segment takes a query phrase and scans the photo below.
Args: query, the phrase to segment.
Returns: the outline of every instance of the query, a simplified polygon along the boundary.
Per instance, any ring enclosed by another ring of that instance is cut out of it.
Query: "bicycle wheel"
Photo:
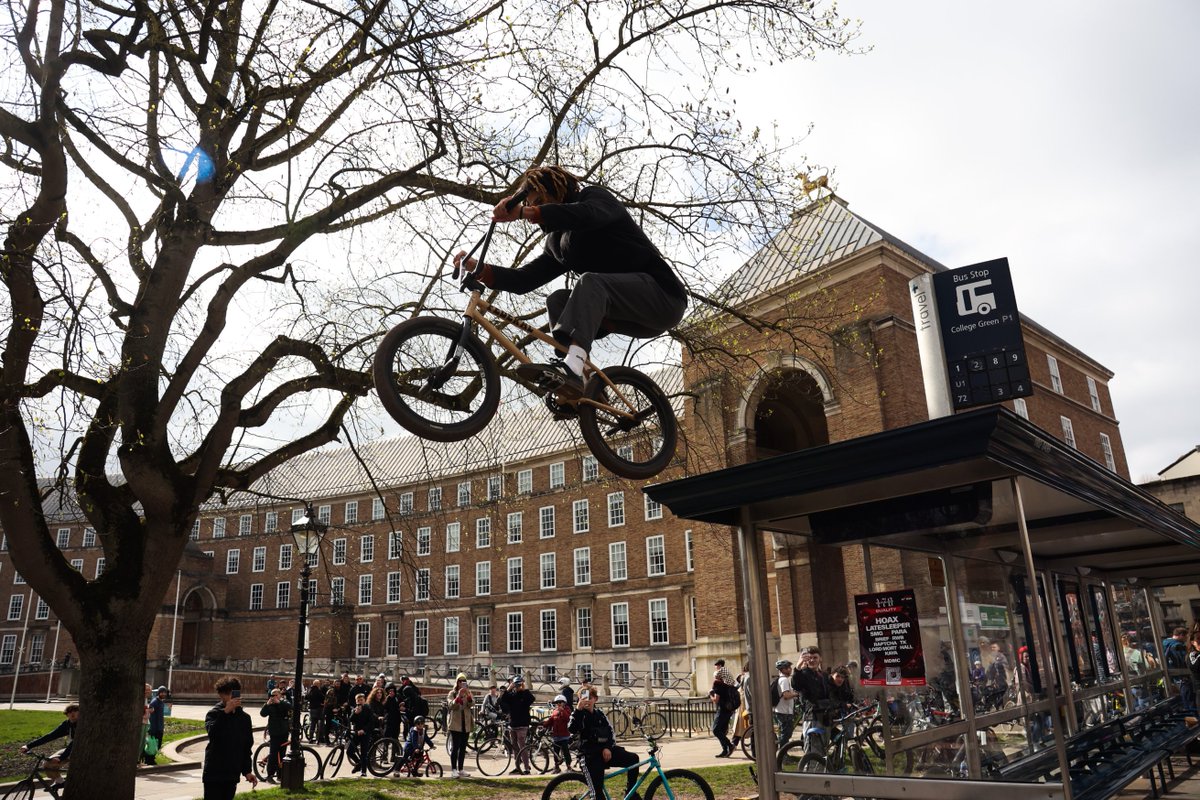
[[[35,782],[29,779],[25,779],[11,786],[3,796],[3,800],[32,800],[36,789]]]
[[[640,727],[644,736],[656,739],[661,738],[666,731],[667,727],[667,721],[665,716],[661,713],[652,711],[647,713],[640,721]]]
[[[555,762],[552,745],[538,741],[524,747],[522,755],[526,758],[518,758],[516,763],[521,763],[527,758],[532,770],[540,774],[545,774]]]
[[[753,733],[753,728],[749,727],[743,734],[740,743],[740,747],[744,755],[751,760],[755,760],[755,755]]]
[[[254,772],[259,781],[264,781],[267,776],[268,761],[270,754],[270,743],[264,742],[255,749],[253,760],[253,766]],[[276,764],[276,772],[280,765]]]
[[[344,760],[345,748],[344,744],[336,744],[327,756],[322,769],[323,776],[329,779],[335,778],[340,770]]]
[[[443,769],[440,764],[434,761],[429,761],[424,768],[425,777],[440,778],[443,776]]]
[[[498,368],[490,352],[473,334],[463,335],[462,323],[434,317],[417,317],[396,326],[385,336],[376,353],[372,369],[375,385],[383,405],[390,415],[406,429],[423,438],[436,441],[457,441],[467,438],[483,429],[495,414],[499,403],[500,391]],[[456,348],[457,355],[449,361]],[[463,347],[456,347],[462,339]]]
[[[873,775],[875,771],[871,763],[863,749],[856,743],[848,743],[846,749],[845,762],[844,767],[845,771],[849,773],[864,775]]]
[[[397,761],[402,756],[403,748],[397,739],[389,737],[383,737],[376,741],[371,747],[368,754],[368,770],[377,777],[385,777],[398,767]]]
[[[681,769],[665,770],[665,784],[670,788],[670,795],[668,795],[663,779],[657,776],[651,781],[645,795],[645,800],[652,800],[656,797],[665,798],[672,796],[677,800],[714,800],[714,795],[712,789],[702,777],[692,771]]]
[[[304,782],[311,782],[320,780],[323,774],[323,764],[320,754],[312,747],[304,745],[301,748],[304,759]]]
[[[800,772],[800,765],[804,758],[811,754],[807,751],[804,739],[793,739],[777,751],[777,762],[779,772]]]
[[[612,709],[607,715],[614,734],[615,738],[620,739],[625,738],[629,735],[631,728],[631,721],[629,715],[625,712],[619,709]]]
[[[585,386],[583,397],[578,404],[580,431],[596,460],[618,476],[634,479],[645,479],[655,476],[669,464],[674,455],[677,439],[677,424],[670,401],[652,379],[635,369],[614,365],[603,372],[613,384],[611,388],[598,376],[593,376]],[[634,419],[628,419],[598,407],[594,402],[625,410],[632,406]]]
[[[490,777],[495,777],[506,773],[511,765],[512,757],[507,745],[498,738],[489,740],[481,745],[476,755],[476,765],[481,774]]]
[[[581,800],[594,798],[583,775],[579,773],[569,772],[555,777],[547,784],[541,795],[541,800]]]

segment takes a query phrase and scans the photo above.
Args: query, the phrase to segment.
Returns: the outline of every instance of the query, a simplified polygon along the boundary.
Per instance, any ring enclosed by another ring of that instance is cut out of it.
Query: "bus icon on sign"
[[[955,287],[956,293],[956,305],[959,316],[967,316],[972,314],[987,315],[997,308],[995,296],[992,292],[982,292],[984,288],[992,285],[990,278]]]

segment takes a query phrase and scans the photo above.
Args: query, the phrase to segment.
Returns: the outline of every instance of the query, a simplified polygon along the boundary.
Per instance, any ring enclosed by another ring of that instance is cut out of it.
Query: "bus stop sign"
[[[920,277],[911,282],[923,371],[929,366],[936,366],[935,373],[945,372],[949,404],[954,411],[1032,395],[1032,387],[1023,341],[1021,325],[1007,259],[1002,258]],[[926,390],[941,383],[941,375],[926,374]]]

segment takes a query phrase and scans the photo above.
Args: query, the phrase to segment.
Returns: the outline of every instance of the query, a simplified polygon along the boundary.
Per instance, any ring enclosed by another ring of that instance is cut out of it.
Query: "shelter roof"
[[[1026,519],[1035,558],[1044,566],[1073,571],[1081,569],[1114,578],[1142,580],[1163,585],[1193,581],[1200,570],[1200,530],[1192,520],[1003,407],[994,406],[648,487],[644,491],[681,518],[731,525],[746,522],[764,530],[805,535],[820,543],[839,544],[870,542],[940,553],[981,554],[1011,562],[1019,558],[1019,517]],[[1013,478],[1019,479],[1020,495],[1013,493]]]

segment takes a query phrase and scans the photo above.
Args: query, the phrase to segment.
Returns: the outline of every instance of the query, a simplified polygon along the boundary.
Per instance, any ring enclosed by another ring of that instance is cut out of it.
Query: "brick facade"
[[[585,477],[583,445],[481,471],[399,483],[383,491],[386,515],[375,519],[372,494],[339,489],[312,498],[315,507],[328,506],[330,524],[314,574],[318,586],[309,629],[309,658],[354,664],[441,665],[445,670],[538,669],[551,664],[560,673],[586,663],[598,675],[625,663],[634,675],[666,667],[672,678],[708,673],[705,660],[721,654],[740,662],[742,623],[739,558],[731,530],[649,514],[638,483],[614,478],[602,469]],[[743,307],[777,324],[807,313],[821,324],[783,335],[722,320],[706,323],[725,348],[751,356],[743,359],[683,358],[684,409],[679,459],[655,481],[743,463],[781,446],[760,436],[756,425],[778,437],[788,413],[796,419],[794,448],[845,440],[922,421],[927,417],[907,281],[933,264],[890,238],[877,241],[746,302]],[[186,664],[292,657],[296,651],[298,558],[284,559],[294,505],[229,507],[206,512],[181,566],[180,620],[174,619],[175,585],[169,591],[147,648],[150,659],[167,657],[174,631],[176,652]],[[808,643],[845,638],[854,594],[863,591],[861,550],[821,547],[768,537],[763,541],[767,594],[776,646],[789,653]],[[1031,421],[1062,439],[1068,418],[1079,451],[1129,477],[1103,366],[1028,320],[1024,335],[1036,393],[1021,405]],[[872,564],[876,574],[928,581],[924,559],[888,556]],[[95,575],[99,547],[82,547],[83,525],[70,519],[66,557],[81,559],[84,575]],[[510,559],[521,559],[521,590],[508,591]],[[490,590],[483,594],[476,585],[477,564],[490,564]],[[576,552],[586,547],[590,577],[576,580]],[[590,644],[580,645],[579,614],[590,614]],[[587,531],[575,532],[575,508],[587,504]],[[458,568],[458,595],[447,596],[447,568]],[[609,520],[610,499],[623,498],[623,521]],[[429,600],[416,599],[422,570],[429,571]],[[0,553],[0,585],[11,584],[11,567]],[[392,528],[401,532],[402,554],[388,552]],[[552,557],[555,576],[543,586],[542,559]],[[542,536],[542,509],[553,509],[553,530]],[[362,576],[370,576],[371,602],[359,602]],[[520,515],[520,541],[509,537],[511,515]],[[0,637],[22,627],[0,615]],[[502,478],[503,492],[489,500],[489,479]],[[491,530],[487,545],[477,544],[479,519]],[[399,573],[399,598],[389,596],[390,573]],[[343,603],[332,605],[336,579],[344,581]],[[430,509],[430,489],[441,489],[441,508]],[[480,648],[480,620],[488,623],[488,648]],[[44,632],[55,623],[52,615],[29,626]],[[279,608],[279,584],[289,586],[286,607]],[[459,505],[459,485],[470,484],[469,500]],[[363,556],[363,537],[373,537],[370,559]],[[527,491],[518,485],[525,470],[533,480]],[[347,503],[356,503],[354,521],[346,521]],[[73,649],[64,633],[58,656]],[[428,554],[417,533],[428,528]],[[276,530],[267,531],[268,514],[276,514]],[[265,548],[263,563],[255,564],[255,548]],[[230,550],[238,550],[236,571],[230,568]],[[780,416],[760,415],[769,402]],[[1057,363],[1058,379],[1051,377],[1049,356]],[[249,532],[243,533],[241,517],[249,515]]]

